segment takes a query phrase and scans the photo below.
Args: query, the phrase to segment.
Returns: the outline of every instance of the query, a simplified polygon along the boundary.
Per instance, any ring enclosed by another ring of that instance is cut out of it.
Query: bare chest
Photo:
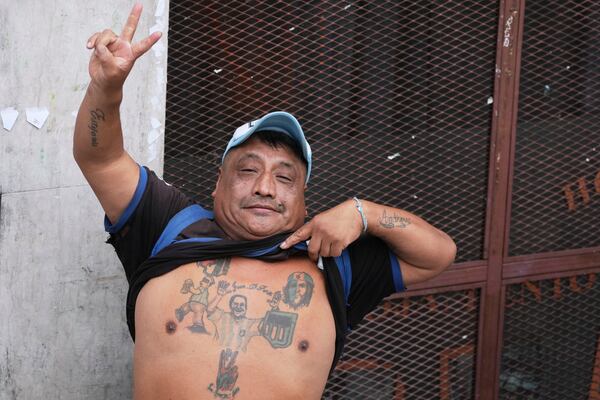
[[[186,398],[188,384],[179,381],[189,379],[190,396],[209,395],[243,398],[261,398],[242,393],[245,386],[252,389],[252,393],[275,393],[284,389],[282,395],[305,391],[302,381],[321,382],[323,387],[334,355],[335,329],[322,274],[308,259],[301,258],[275,263],[243,258],[228,258],[188,264],[147,283],[138,297],[136,308],[135,391],[144,390],[162,381],[159,389],[171,388],[164,395]],[[176,378],[166,370],[152,368],[158,358],[178,371]],[[204,393],[198,393],[198,379],[205,384]],[[238,373],[232,384],[229,372],[233,369]],[[150,397],[143,396],[139,398],[167,398],[166,396]],[[222,387],[224,382],[229,382],[228,387]],[[170,382],[178,382],[173,388]]]

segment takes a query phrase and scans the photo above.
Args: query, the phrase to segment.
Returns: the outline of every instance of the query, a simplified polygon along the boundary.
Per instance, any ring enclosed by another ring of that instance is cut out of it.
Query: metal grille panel
[[[399,299],[387,300],[367,317],[367,322],[349,334],[347,349],[331,378],[324,394],[324,399],[423,400],[438,399],[442,400],[474,398],[475,356],[479,307],[479,290],[468,290]]]
[[[600,245],[600,3],[580,0],[527,1],[525,17],[518,120],[509,254],[518,255],[596,246]]]
[[[459,247],[458,261],[482,259],[488,162],[498,3],[473,1],[449,2],[426,1],[288,2],[230,1],[226,2],[183,0],[170,2],[170,21],[165,162],[165,178],[208,207],[222,151],[235,128],[270,111],[281,109],[291,112],[299,118],[314,150],[314,172],[307,198],[309,213],[313,215],[354,195],[406,209],[424,217],[453,236]]]
[[[599,274],[584,275],[511,285],[507,287],[504,336],[500,382],[500,399],[589,400],[600,399],[600,312],[600,289]]]

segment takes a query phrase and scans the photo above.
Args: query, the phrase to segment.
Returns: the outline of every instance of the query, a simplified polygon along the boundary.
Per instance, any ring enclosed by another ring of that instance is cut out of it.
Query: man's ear
[[[212,197],[214,198],[216,195],[222,174],[222,167],[219,167],[218,171],[218,175],[217,180],[215,186],[215,188],[211,194]]]

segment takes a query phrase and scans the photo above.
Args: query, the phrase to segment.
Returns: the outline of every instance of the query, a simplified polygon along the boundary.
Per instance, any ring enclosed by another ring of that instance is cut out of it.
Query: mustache
[[[270,209],[282,213],[285,209],[284,205],[274,200],[258,197],[250,197],[252,198],[244,199],[241,203],[241,208],[253,208],[257,207]]]

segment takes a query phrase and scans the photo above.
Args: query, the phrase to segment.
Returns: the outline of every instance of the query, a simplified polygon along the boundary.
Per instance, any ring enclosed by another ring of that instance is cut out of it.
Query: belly
[[[134,393],[136,399],[271,399],[319,399],[323,391],[334,354],[335,330],[333,318],[327,297],[322,273],[307,258],[293,258],[284,262],[270,263],[244,258],[233,258],[208,261],[185,265],[147,283],[138,296],[135,315],[136,335],[134,358]]]

